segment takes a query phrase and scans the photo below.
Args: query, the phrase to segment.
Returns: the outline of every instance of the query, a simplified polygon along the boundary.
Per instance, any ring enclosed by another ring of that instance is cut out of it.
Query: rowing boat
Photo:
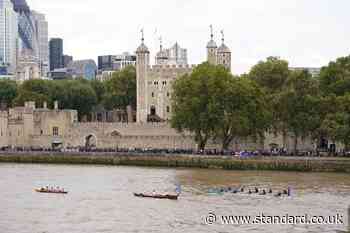
[[[42,189],[35,189],[36,192],[42,193],[46,193],[59,194],[68,194],[68,192],[66,191],[53,191]]]
[[[177,200],[179,195],[163,194],[150,194],[138,193],[134,193],[134,196],[144,198],[149,198],[160,199],[164,199]]]

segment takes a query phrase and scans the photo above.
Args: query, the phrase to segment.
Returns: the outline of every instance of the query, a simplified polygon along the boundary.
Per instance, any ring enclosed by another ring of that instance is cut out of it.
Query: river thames
[[[350,174],[314,173],[238,171],[187,169],[167,169],[134,167],[88,166],[13,164],[0,164],[0,204],[0,233],[99,233],[120,232],[124,233],[151,232],[157,233],[180,232],[194,233],[209,232],[228,233],[235,232],[246,233],[307,232],[314,233],[343,231],[347,229],[347,208],[350,204]],[[311,216],[343,216],[344,224],[309,225],[301,224],[288,225],[224,224],[220,221],[220,216],[258,216],[262,214],[269,216],[297,216],[307,214]],[[208,194],[208,189],[215,187],[237,187],[241,185],[252,188],[267,189],[272,188],[274,192],[291,187],[293,197],[281,197],[227,193],[223,195]],[[151,192],[155,190],[162,192],[173,192],[178,182],[182,187],[182,194],[178,201],[168,200],[145,199],[133,197],[133,192]],[[48,185],[63,187],[69,191],[69,195],[42,194],[34,192],[34,188]],[[209,213],[216,215],[216,221],[211,225],[206,225],[206,219]]]

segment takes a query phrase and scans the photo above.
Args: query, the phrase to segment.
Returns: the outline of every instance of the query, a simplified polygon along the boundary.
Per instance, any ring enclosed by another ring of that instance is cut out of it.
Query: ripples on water
[[[307,213],[313,215],[334,215],[338,213],[346,215],[346,208],[350,203],[350,175],[343,174],[274,172],[237,172],[216,170],[156,169],[129,167],[38,165],[0,164],[0,180],[1,200],[0,217],[0,233],[108,233],[113,232],[132,233],[155,232],[153,233],[182,232],[190,233],[211,232],[226,233],[233,232],[266,233],[290,232],[305,233],[336,232],[336,230],[345,230],[345,226],[334,226],[330,225],[318,226],[292,225],[286,226],[280,225],[270,226],[254,225],[224,226],[217,224],[208,227],[204,223],[205,216],[210,212],[220,215],[257,215],[261,213],[268,215],[303,215]],[[285,189],[289,186],[293,187],[293,198],[277,198],[270,196],[240,194],[208,195],[207,190],[214,187],[237,187],[243,184],[249,187],[271,188],[275,191]],[[131,193],[156,190],[161,191],[173,191],[176,183],[182,183],[183,193],[178,201],[146,199],[136,198]],[[59,185],[70,191],[68,195],[51,195],[35,193],[33,188],[48,185]]]

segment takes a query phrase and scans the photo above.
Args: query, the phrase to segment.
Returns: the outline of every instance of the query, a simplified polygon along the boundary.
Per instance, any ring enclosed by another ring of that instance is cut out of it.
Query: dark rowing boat
[[[179,195],[163,194],[153,194],[155,195],[140,193],[134,193],[134,196],[144,198],[149,198],[160,199],[164,199],[177,200],[179,196]]]
[[[58,194],[68,194],[68,192],[66,191],[53,191],[42,189],[35,189],[36,192],[43,193]]]

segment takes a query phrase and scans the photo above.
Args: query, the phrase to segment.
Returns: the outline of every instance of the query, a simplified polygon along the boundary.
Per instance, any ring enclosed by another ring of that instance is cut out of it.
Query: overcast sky
[[[154,54],[159,47],[158,37],[162,36],[164,46],[170,47],[177,41],[183,47],[188,49],[189,64],[198,64],[206,59],[206,44],[210,36],[209,25],[213,23],[216,42],[220,45],[220,30],[224,29],[226,45],[232,50],[232,69],[234,73],[248,72],[252,65],[269,56],[279,56],[289,61],[291,66],[320,67],[340,56],[347,56],[350,52],[350,0],[195,0],[129,0],[125,1],[107,0],[26,0],[31,8],[45,14],[49,23],[49,37],[60,37],[64,39],[64,53],[74,56],[74,60],[91,58],[97,60],[97,55],[118,54],[125,51],[134,52],[140,43],[140,29],[145,28],[145,43],[150,48],[153,62]]]

